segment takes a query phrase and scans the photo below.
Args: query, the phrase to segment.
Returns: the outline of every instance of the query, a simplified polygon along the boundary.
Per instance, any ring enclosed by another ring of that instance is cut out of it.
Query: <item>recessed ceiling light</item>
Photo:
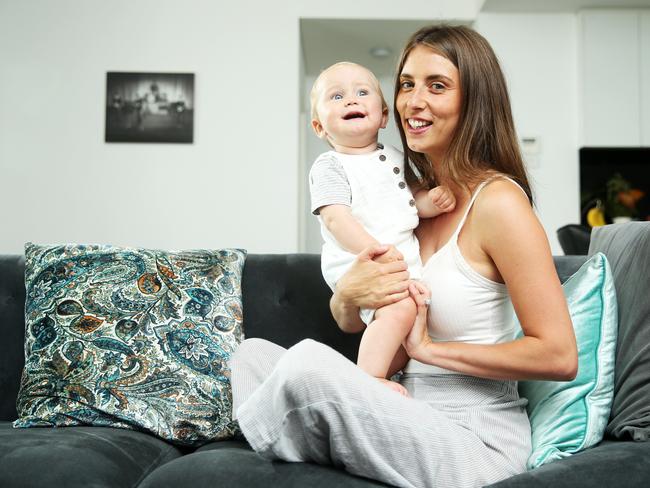
[[[387,47],[383,47],[377,46],[372,48],[371,48],[369,52],[373,57],[380,58],[385,58],[389,57],[392,53],[391,49]]]

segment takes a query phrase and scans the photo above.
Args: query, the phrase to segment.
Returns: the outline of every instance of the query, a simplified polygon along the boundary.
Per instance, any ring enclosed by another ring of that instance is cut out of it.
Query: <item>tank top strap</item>
[[[525,194],[527,199],[529,197],[524,190],[516,181],[509,177],[504,175],[495,175],[485,180],[478,185],[473,194],[461,220],[458,225],[453,235],[451,240],[456,241],[471,209],[481,190],[489,183],[498,179],[504,179],[510,181]]]

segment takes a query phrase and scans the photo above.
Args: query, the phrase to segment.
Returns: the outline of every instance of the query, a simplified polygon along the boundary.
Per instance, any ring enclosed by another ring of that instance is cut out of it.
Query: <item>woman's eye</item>
[[[358,91],[358,96],[366,96],[368,95],[368,91],[364,89],[362,89]]]
[[[407,89],[412,88],[413,85],[412,84],[410,81],[402,81],[400,84],[401,89]]]
[[[434,91],[441,91],[445,89],[445,85],[441,83],[435,82],[431,84],[431,86]]]

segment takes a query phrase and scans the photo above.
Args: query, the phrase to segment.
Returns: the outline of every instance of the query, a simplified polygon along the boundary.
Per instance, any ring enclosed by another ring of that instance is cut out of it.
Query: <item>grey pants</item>
[[[233,398],[233,411],[247,440],[256,451],[265,457],[293,462],[307,461],[337,466],[351,473],[402,487],[477,487],[489,484],[524,471],[527,457],[530,452],[530,427],[525,411],[526,399],[519,399],[515,382],[490,380],[462,375],[404,375],[402,381],[412,398],[402,396],[383,385],[333,349],[312,340],[302,341],[288,350],[262,339],[248,339],[241,344],[231,359]]]

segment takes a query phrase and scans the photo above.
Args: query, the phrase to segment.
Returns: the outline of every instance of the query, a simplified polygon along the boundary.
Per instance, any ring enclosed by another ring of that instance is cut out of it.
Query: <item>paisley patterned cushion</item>
[[[94,245],[72,245],[49,247],[26,244],[26,362],[17,403],[19,419],[13,424],[17,427],[90,425],[108,426],[143,430],[178,444],[197,445],[212,440],[228,438],[234,434],[237,424],[231,420],[231,396],[227,360],[242,339],[241,275],[246,251],[232,249],[173,252]]]

